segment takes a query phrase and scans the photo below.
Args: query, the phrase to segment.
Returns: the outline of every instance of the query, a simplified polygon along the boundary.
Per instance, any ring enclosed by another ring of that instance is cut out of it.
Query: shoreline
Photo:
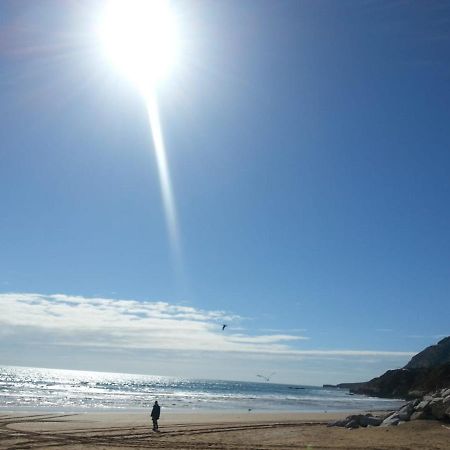
[[[103,412],[67,413],[32,413],[21,411],[0,412],[0,449],[22,448],[78,450],[135,449],[153,448],[182,449],[269,449],[292,448],[305,449],[309,446],[315,450],[326,449],[386,449],[411,450],[419,448],[447,449],[450,432],[442,423],[431,421],[421,421],[407,422],[399,426],[386,428],[376,427],[353,430],[327,427],[327,422],[345,417],[348,413],[301,413],[247,412],[243,413],[205,412],[162,412],[159,423],[161,432],[153,432],[151,428],[150,411],[132,414]]]
[[[222,414],[226,415],[231,414],[255,413],[262,414],[307,414],[311,415],[318,414],[361,414],[369,412],[385,412],[392,411],[396,408],[359,409],[357,408],[339,409],[311,410],[269,409],[247,408],[210,408],[206,407],[198,408],[180,408],[168,407],[162,404],[161,407],[165,414]],[[151,411],[152,407],[132,408],[70,408],[36,406],[36,407],[23,406],[7,407],[0,406],[0,415],[12,413],[26,413],[30,414],[47,413],[88,414],[144,414],[148,411]]]

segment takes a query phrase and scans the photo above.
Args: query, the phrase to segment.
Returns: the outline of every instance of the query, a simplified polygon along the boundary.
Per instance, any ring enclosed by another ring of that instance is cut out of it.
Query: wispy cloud
[[[431,340],[441,339],[448,336],[448,334],[427,335],[412,334],[414,335],[406,335],[405,337],[409,339],[433,339]]]
[[[91,347],[104,347],[171,350],[204,350],[246,352],[276,352],[290,350],[284,343],[304,339],[300,336],[281,334],[254,336],[222,332],[220,323],[238,320],[239,316],[229,314],[223,311],[207,311],[183,305],[176,305],[160,301],[155,302],[101,298],[88,298],[79,296],[30,294],[26,293],[0,294],[0,324],[4,333],[17,334],[32,331],[35,336],[52,336],[55,343],[62,345],[71,345]]]
[[[302,336],[279,332],[273,334],[267,333],[258,335],[239,333],[229,330],[222,332],[220,324],[232,321],[238,321],[241,317],[222,311],[208,311],[184,305],[177,305],[161,301],[157,302],[100,298],[90,298],[60,294],[48,295],[26,293],[0,293],[0,327],[2,334],[18,338],[25,335],[32,335],[35,341],[51,342],[55,345],[64,346],[141,349],[172,351],[207,351],[263,354],[275,356],[321,358],[350,357],[397,357],[413,356],[412,352],[398,352],[367,350],[301,350],[295,344],[309,338]]]
[[[305,328],[291,328],[287,329],[273,328],[265,328],[261,331],[272,333],[288,332],[291,333],[303,333],[307,331],[307,329]],[[310,339],[308,338],[307,338],[305,339]]]

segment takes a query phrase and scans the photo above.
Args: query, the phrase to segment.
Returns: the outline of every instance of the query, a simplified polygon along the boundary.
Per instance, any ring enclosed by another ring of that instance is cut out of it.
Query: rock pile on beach
[[[410,420],[425,419],[450,420],[450,388],[439,390],[431,394],[426,395],[420,399],[415,400],[406,405],[413,405],[414,409],[409,418]]]
[[[397,411],[392,412],[380,417],[376,417],[369,414],[350,415],[344,419],[328,423],[329,427],[335,426],[349,428],[355,428],[373,426],[380,426],[385,427],[398,425],[407,421],[414,420],[435,420],[450,421],[450,388],[445,388],[426,395],[421,398],[409,402],[404,405]]]
[[[355,415],[351,415],[342,420],[335,421],[328,423],[328,427],[336,427],[355,428],[373,426],[380,426],[383,421],[383,419],[379,417],[374,417],[371,413],[363,415],[361,414]]]

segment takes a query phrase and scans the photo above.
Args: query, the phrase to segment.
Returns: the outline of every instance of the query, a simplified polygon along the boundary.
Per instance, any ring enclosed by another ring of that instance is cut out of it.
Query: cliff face
[[[407,365],[403,369],[390,370],[379,377],[377,377],[365,383],[358,383],[353,385],[349,385],[351,392],[381,397],[400,398],[417,398],[428,392],[442,388],[450,387],[450,337],[446,337],[437,344],[427,348],[413,357]]]
[[[429,347],[413,357],[410,361],[404,368],[406,369],[429,368],[440,366],[450,362],[450,336],[443,339],[436,344]]]
[[[365,383],[350,388],[350,392],[374,396],[392,398],[418,398],[429,392],[444,388],[450,387],[450,363],[433,368],[404,369],[390,370],[384,374]]]

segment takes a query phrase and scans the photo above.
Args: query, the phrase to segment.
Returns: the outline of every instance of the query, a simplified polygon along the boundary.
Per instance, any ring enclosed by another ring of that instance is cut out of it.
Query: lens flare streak
[[[157,102],[156,98],[154,94],[146,94],[146,100],[150,126],[157,164],[160,181],[161,191],[167,224],[170,241],[173,253],[179,263],[181,257],[180,239],[179,235],[177,214],[172,186],[163,135]]]

